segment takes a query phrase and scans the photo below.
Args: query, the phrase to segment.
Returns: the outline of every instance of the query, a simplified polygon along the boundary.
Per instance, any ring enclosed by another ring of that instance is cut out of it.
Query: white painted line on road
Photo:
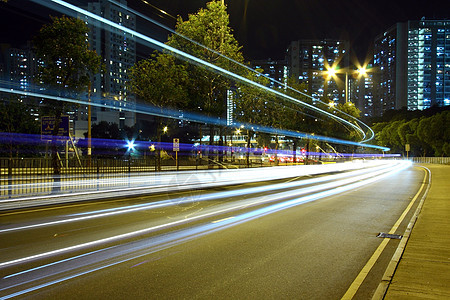
[[[355,279],[350,286],[347,291],[341,299],[342,300],[349,300],[353,298],[362,284],[365,279],[378,259],[390,240],[391,239],[384,239],[381,243],[377,248],[366,264]],[[394,234],[398,228],[421,193],[423,189],[426,184],[425,180],[421,186],[419,190],[410,202],[409,204],[397,221],[393,226],[389,232],[389,234]],[[425,174],[426,177],[426,171]]]

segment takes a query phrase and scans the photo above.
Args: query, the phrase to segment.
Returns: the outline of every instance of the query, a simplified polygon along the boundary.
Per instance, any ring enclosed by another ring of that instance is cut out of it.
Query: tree
[[[186,21],[179,17],[175,29],[177,33],[170,36],[167,43],[168,45],[186,52],[207,62],[231,71],[237,72],[239,67],[232,60],[243,63],[243,57],[240,51],[241,48],[232,33],[232,29],[229,26],[229,17],[226,11],[226,7],[218,1],[207,2],[206,9],[201,9],[195,14],[191,14]],[[190,77],[189,86],[190,99],[193,104],[189,106],[196,108],[209,117],[220,117],[225,111],[225,103],[226,91],[231,85],[231,81],[227,78],[203,66],[199,66],[185,62]],[[210,145],[213,145],[214,127],[211,123],[210,128]]]
[[[113,139],[120,139],[120,131],[119,127],[117,123],[109,123],[105,121],[102,121],[97,124],[92,125],[92,138]],[[85,136],[87,136],[87,133],[85,133]]]
[[[40,132],[40,126],[39,122],[35,120],[31,113],[30,108],[19,102],[13,96],[6,102],[0,102],[0,132],[5,132],[10,133],[10,140],[8,144],[9,152],[9,156],[12,157],[14,152],[18,152],[19,148],[23,150],[20,145],[15,145],[12,134],[16,133],[39,134]],[[35,147],[26,150],[35,150]]]
[[[186,86],[189,78],[186,69],[185,65],[176,64],[174,58],[167,54],[154,54],[151,58],[139,61],[129,71],[129,86],[131,91],[135,93],[143,100],[159,108],[161,114],[164,108],[179,109],[183,109],[187,107],[187,102],[188,96]],[[157,150],[157,169],[161,171],[161,148],[160,148],[162,129],[162,117],[156,117],[158,125],[157,132],[158,149]]]
[[[450,121],[450,111],[443,111],[430,116],[425,115],[420,118],[414,118],[408,121],[406,119],[394,118],[395,121],[379,123],[375,123],[372,128],[376,134],[376,139],[379,145],[390,147],[392,152],[404,152],[404,144],[410,144],[411,148],[411,155],[432,156],[449,156],[449,150],[450,130],[447,125]]]
[[[43,84],[49,88],[55,89],[60,96],[64,96],[71,91],[87,91],[90,81],[90,77],[101,70],[101,58],[95,51],[89,50],[89,45],[86,36],[89,31],[88,26],[81,20],[64,16],[62,17],[52,17],[52,22],[43,26],[33,41],[36,49],[36,53],[37,57],[42,63],[38,71],[38,82]],[[51,106],[47,108],[55,118],[55,129],[52,136],[57,136],[61,116],[66,109],[62,102],[57,101],[50,104]],[[57,157],[57,141],[53,138],[52,147],[52,157],[54,172],[56,174],[60,174],[60,167]]]
[[[252,85],[244,84],[238,84],[235,95],[235,121],[250,124],[263,124],[267,117],[269,112],[266,105],[272,100],[269,94],[261,88]],[[249,79],[262,85],[267,85],[270,81],[259,74],[263,71],[261,70],[256,70],[257,73],[251,72],[247,72],[246,77]],[[251,144],[251,140],[255,132],[250,128],[245,128],[247,140],[247,151],[246,156],[247,166],[249,166],[249,159]]]

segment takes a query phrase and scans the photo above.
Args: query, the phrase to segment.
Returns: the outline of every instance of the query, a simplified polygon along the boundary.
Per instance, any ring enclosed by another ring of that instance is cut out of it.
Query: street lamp
[[[351,74],[358,74],[358,78],[367,76],[367,70],[365,66],[358,67],[356,70],[353,70],[348,68],[340,70],[341,69],[338,70],[334,65],[333,67],[329,67],[325,73],[327,76],[327,78],[332,78],[336,79],[337,77],[337,73],[345,73],[345,103],[349,102],[348,98],[349,90],[349,80],[348,75]]]

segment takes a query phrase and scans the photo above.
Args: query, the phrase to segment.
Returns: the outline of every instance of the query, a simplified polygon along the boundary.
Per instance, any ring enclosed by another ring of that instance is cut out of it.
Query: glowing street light
[[[167,133],[168,131],[168,126],[165,126],[163,129],[163,133]]]
[[[127,141],[127,145],[128,151],[134,151],[135,149],[135,144],[134,140],[130,140],[132,141]]]
[[[359,67],[357,70],[357,71],[360,77],[361,76],[367,76],[367,69],[363,66],[364,67]]]
[[[326,72],[326,73],[329,77],[333,77],[333,79],[336,75],[337,71],[335,67],[329,67]]]
[[[356,70],[343,69],[342,71],[337,69],[335,66],[327,67],[327,71],[323,72],[327,75],[327,79],[332,78],[336,79],[337,77],[337,73],[345,73],[345,103],[349,102],[348,99],[349,81],[348,77],[349,73],[352,74],[357,73],[359,78],[360,77],[366,77],[367,75],[367,70],[365,66],[358,67]]]

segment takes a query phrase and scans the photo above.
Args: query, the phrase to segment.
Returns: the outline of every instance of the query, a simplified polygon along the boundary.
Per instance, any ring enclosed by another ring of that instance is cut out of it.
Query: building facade
[[[26,91],[31,91],[36,92],[33,88],[34,80],[38,69],[39,63],[33,50],[30,42],[26,42],[28,43],[22,48],[13,47],[9,44],[0,44],[0,80],[17,90]],[[16,95],[8,93],[0,93],[0,100],[7,100],[16,99],[20,102],[29,105],[31,105],[29,111],[36,120],[39,119],[39,102],[36,98],[23,95]]]
[[[128,77],[128,69],[132,67],[136,61],[136,42],[134,36],[116,28],[103,24],[98,21],[85,16],[79,16],[86,22],[90,29],[88,38],[91,49],[96,51],[102,57],[105,68],[104,73],[95,75],[92,82],[91,91],[91,98],[118,101],[118,106],[125,108],[134,108],[136,100],[134,94],[130,93],[126,84]],[[135,31],[136,27],[136,16],[126,10],[127,1],[123,0],[117,0],[118,5],[112,2],[105,0],[101,0],[93,2],[89,2],[87,10],[115,23]],[[136,122],[136,113],[121,109],[117,110],[113,109],[92,107],[92,122],[97,123],[101,121],[106,121],[112,123],[118,123],[120,129],[126,126],[133,126]],[[76,117],[78,121],[77,129],[82,132],[85,126],[87,129],[87,107],[79,111]]]
[[[255,70],[262,70],[262,74],[271,79],[274,79],[270,83],[269,87],[279,89],[285,88],[287,84],[288,74],[288,69],[286,60],[275,60],[270,59],[266,60],[256,60],[251,62],[251,67]]]
[[[410,110],[422,110],[434,106],[450,106],[450,21],[442,20],[427,20],[423,19],[419,21],[411,21],[396,24],[377,37],[374,44],[374,66],[376,70],[375,76],[374,115],[381,116],[386,110],[406,108]]]
[[[300,83],[307,83],[308,87],[308,93],[313,97],[318,99],[325,98],[336,103],[345,103],[345,75],[339,73],[337,78],[333,78],[327,75],[327,70],[331,68],[338,69],[344,69],[349,67],[349,42],[336,40],[326,40],[305,40],[293,41],[289,46],[286,53],[286,59],[289,72],[288,76]]]
[[[441,107],[450,105],[450,20],[427,20],[423,19],[420,21],[408,21],[408,74],[407,84],[408,90],[407,105],[409,110],[422,110],[433,106],[437,106]]]

